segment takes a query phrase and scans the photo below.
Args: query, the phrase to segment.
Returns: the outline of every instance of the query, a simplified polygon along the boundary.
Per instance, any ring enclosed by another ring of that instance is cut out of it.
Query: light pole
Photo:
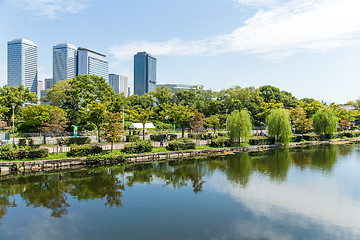
[[[224,109],[226,110],[226,134],[228,130],[228,109]]]
[[[13,120],[13,146],[15,146],[14,135],[14,111],[16,104],[17,103],[11,103],[12,108]]]

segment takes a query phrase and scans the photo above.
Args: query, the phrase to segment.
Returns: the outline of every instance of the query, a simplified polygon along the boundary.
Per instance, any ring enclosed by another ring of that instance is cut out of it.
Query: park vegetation
[[[122,135],[126,133],[131,122],[140,122],[143,126],[142,137],[146,136],[145,123],[152,122],[161,132],[173,132],[174,128],[181,131],[182,140],[176,140],[167,146],[173,149],[188,149],[192,144],[183,139],[187,130],[192,132],[191,136],[196,139],[212,139],[212,146],[219,147],[228,146],[234,143],[248,142],[252,144],[263,143],[282,143],[286,144],[294,140],[294,133],[298,140],[312,140],[318,137],[322,139],[335,137],[338,131],[342,132],[342,137],[355,136],[348,130],[355,130],[360,120],[360,100],[346,104],[354,108],[350,111],[338,104],[326,104],[311,98],[298,99],[290,93],[269,85],[256,88],[235,86],[218,92],[205,89],[201,86],[196,86],[188,90],[177,90],[173,91],[164,87],[159,87],[152,91],[141,96],[133,95],[127,97],[123,94],[116,94],[104,78],[91,75],[80,75],[75,78],[57,82],[52,89],[48,89],[45,96],[42,100],[47,105],[35,105],[38,101],[36,94],[23,87],[0,87],[0,127],[3,131],[11,132],[13,119],[11,103],[15,103],[14,113],[15,127],[16,134],[35,133],[41,133],[46,144],[46,136],[62,136],[71,134],[74,126],[78,126],[79,132],[90,131],[95,131],[99,142],[103,139],[113,144],[122,140]],[[132,153],[136,148],[148,150],[152,148],[148,143],[139,143],[140,136],[128,133],[126,137],[127,141],[136,142],[127,150]],[[268,130],[268,136],[260,136],[260,130]],[[161,134],[154,134],[153,139],[158,139]],[[73,153],[85,151],[89,150],[79,149]],[[253,137],[255,130],[259,136]],[[228,134],[223,133],[227,126]]]

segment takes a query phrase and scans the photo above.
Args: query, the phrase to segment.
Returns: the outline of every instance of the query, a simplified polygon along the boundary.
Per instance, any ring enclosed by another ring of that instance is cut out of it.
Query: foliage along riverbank
[[[287,145],[279,144],[251,146],[234,147],[220,148],[209,148],[197,150],[178,151],[174,151],[151,153],[147,153],[127,155],[123,154],[116,155],[116,153],[109,154],[95,155],[87,157],[73,158],[50,160],[20,161],[0,162],[0,174],[3,175],[11,174],[15,172],[22,172],[20,173],[39,171],[44,172],[48,171],[61,170],[72,168],[79,168],[92,165],[117,164],[121,163],[130,164],[140,164],[161,161],[168,161],[188,158],[209,157],[209,156],[234,154],[240,152],[257,152],[280,148],[287,146],[290,148],[328,144],[351,144],[360,142],[360,138],[355,138],[351,139],[339,139],[324,141],[316,141],[291,143]]]

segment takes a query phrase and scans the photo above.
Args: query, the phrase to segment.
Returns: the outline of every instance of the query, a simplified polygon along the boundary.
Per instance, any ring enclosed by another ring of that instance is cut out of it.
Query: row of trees
[[[50,105],[36,105],[23,107],[25,102],[37,102],[37,95],[22,87],[13,87],[5,86],[0,89],[0,100],[1,126],[10,128],[12,114],[11,103],[15,103],[15,115],[17,131],[22,132],[46,132],[57,135],[62,131],[72,131],[72,126],[78,126],[80,131],[97,129],[99,138],[104,131],[103,137],[112,136],[110,141],[119,141],[115,136],[123,130],[123,126],[127,128],[130,121],[140,122],[145,126],[146,122],[151,121],[160,129],[170,129],[175,124],[182,129],[183,136],[187,126],[197,132],[202,131],[205,126],[216,130],[220,125],[224,127],[228,113],[232,116],[229,120],[229,125],[241,125],[248,129],[254,126],[265,126],[267,122],[273,122],[271,115],[275,110],[284,109],[288,111],[293,128],[299,133],[303,133],[313,130],[317,131],[318,126],[313,122],[315,113],[322,109],[329,109],[336,114],[335,126],[339,122],[339,128],[344,130],[349,128],[355,120],[358,120],[360,115],[358,111],[350,112],[334,104],[327,106],[320,102],[309,98],[298,100],[292,94],[269,85],[258,88],[251,87],[243,88],[237,86],[217,92],[209,90],[204,90],[201,86],[186,90],[179,90],[173,93],[169,88],[162,87],[142,96],[134,95],[126,97],[121,94],[116,94],[104,78],[91,75],[80,75],[75,78],[58,82],[52,89],[48,90],[44,99]],[[122,126],[120,121],[124,107],[126,124]],[[348,103],[358,107],[360,101]],[[234,139],[240,140],[237,134],[231,133]],[[112,129],[115,122],[117,129]],[[114,136],[109,132],[115,132]]]

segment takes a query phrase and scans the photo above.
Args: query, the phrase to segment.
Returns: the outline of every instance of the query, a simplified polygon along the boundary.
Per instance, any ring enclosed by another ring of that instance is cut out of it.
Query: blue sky
[[[146,51],[158,58],[158,83],[200,84],[206,88],[218,91],[236,85],[243,87],[253,86],[258,87],[266,84],[270,84],[293,93],[297,98],[312,97],[318,100],[341,103],[360,98],[360,78],[360,1],[356,0],[153,0],[105,0],[101,1],[89,0],[0,0],[0,85],[6,84],[7,41],[21,37],[31,40],[38,44],[39,60],[39,80],[52,76],[52,46],[66,41],[79,47],[86,47],[106,54],[110,60],[109,72],[128,75],[132,83],[133,73],[133,55],[140,51]]]

